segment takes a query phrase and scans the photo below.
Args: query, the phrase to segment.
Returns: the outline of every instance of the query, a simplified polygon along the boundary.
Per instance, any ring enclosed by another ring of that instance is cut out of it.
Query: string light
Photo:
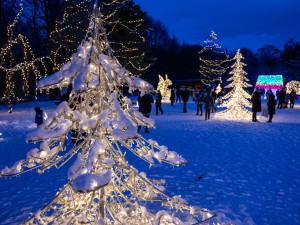
[[[23,5],[21,0],[20,10],[12,23],[7,28],[7,44],[5,44],[3,48],[0,49],[0,55],[1,59],[0,70],[2,70],[4,74],[6,82],[5,90],[2,97],[0,97],[0,101],[7,101],[9,109],[9,113],[12,113],[12,97],[20,101],[25,97],[29,97],[31,95],[30,90],[31,83],[35,87],[33,96],[36,98],[38,91],[36,87],[37,81],[42,78],[39,68],[43,68],[45,77],[47,74],[47,70],[44,62],[50,58],[46,57],[35,58],[33,51],[32,51],[27,38],[20,33],[16,38],[14,34],[13,29],[18,22],[23,11]],[[13,51],[17,48],[22,51],[23,58],[23,62],[19,63],[17,61],[18,56],[16,58]],[[21,89],[16,90],[16,85],[14,84],[21,75],[22,85]],[[17,97],[17,93],[19,93]]]
[[[225,73],[228,68],[224,66],[225,63],[229,61],[229,57],[226,52],[222,52],[221,50],[221,46],[220,46],[215,42],[217,39],[217,34],[213,31],[211,31],[210,39],[205,40],[206,46],[200,51],[199,52],[199,58],[200,62],[199,71],[202,77],[204,77],[200,80],[202,81],[204,85],[210,86],[215,83],[222,83],[222,79],[221,76]]]
[[[101,5],[102,13],[105,12],[102,16],[103,21],[106,25],[107,33],[108,38],[113,49],[113,53],[115,56],[130,73],[135,76],[141,76],[142,72],[148,69],[151,65],[151,63],[146,63],[145,59],[147,48],[145,36],[141,35],[144,31],[144,18],[133,19],[140,16],[136,14],[124,17],[124,15],[120,15],[127,6],[126,4],[129,0],[116,0],[107,3],[103,2]],[[54,70],[59,70],[63,64],[70,60],[71,54],[75,52],[78,45],[85,33],[84,27],[86,27],[87,20],[83,20],[89,15],[89,10],[88,6],[91,0],[85,0],[75,4],[73,1],[67,1],[67,6],[64,11],[61,22],[56,22],[54,31],[50,33],[51,49],[50,55],[54,65]],[[74,25],[74,18],[78,17],[81,14],[79,22],[77,18]],[[117,35],[120,30],[122,30],[123,35]]]
[[[172,85],[172,82],[169,78],[168,80],[168,76],[169,75],[165,74],[165,79],[160,75],[158,75],[159,79],[159,84],[158,82],[157,91],[158,89],[161,93],[162,97],[162,101],[164,102],[168,102],[170,101],[171,93],[171,89],[167,88]]]
[[[230,92],[223,97],[223,99],[227,99],[218,107],[226,107],[226,109],[216,114],[218,116],[225,116],[234,119],[243,119],[248,118],[252,115],[246,107],[251,107],[251,104],[248,99],[252,97],[243,89],[245,88],[253,86],[245,82],[249,81],[245,76],[248,74],[242,68],[247,65],[240,60],[245,59],[240,52],[240,48],[233,59],[236,62],[230,67],[234,69],[229,73],[233,76],[226,81],[233,81],[225,88],[233,88]]]
[[[293,90],[295,91],[297,95],[300,95],[300,82],[298,81],[293,80],[289,82],[286,84],[286,90],[287,88],[286,92],[289,93],[291,93],[292,89]]]
[[[129,75],[128,71],[122,67],[112,53],[101,18],[100,10],[96,2],[90,20],[86,36],[69,62],[63,65],[61,70],[54,74],[39,81],[38,87],[45,89],[60,87],[73,86],[69,102],[62,102],[58,107],[53,117],[49,118],[35,131],[28,135],[27,142],[41,142],[39,149],[35,148],[29,151],[26,155],[27,159],[19,161],[9,168],[4,168],[0,173],[1,177],[15,176],[33,170],[42,173],[52,167],[59,168],[77,153],[77,159],[69,169],[68,174],[69,181],[55,196],[54,200],[28,219],[24,224],[173,224],[193,224],[205,222],[216,215],[205,209],[189,206],[186,201],[179,196],[170,197],[164,193],[164,181],[147,178],[146,174],[138,171],[128,163],[125,157],[126,151],[130,151],[151,166],[155,164],[155,160],[177,166],[186,164],[186,160],[173,151],[169,151],[165,146],[159,146],[155,141],[146,139],[137,133],[137,125],[153,127],[154,123],[150,118],[146,118],[133,107],[130,99],[123,96],[121,88],[124,84],[131,90],[138,89],[143,93],[153,92],[153,87],[142,79]],[[150,212],[146,207],[154,201],[160,203],[167,211]],[[64,145],[71,130],[76,131],[76,135],[73,134],[74,146]],[[185,213],[184,218],[179,218],[180,214]]]

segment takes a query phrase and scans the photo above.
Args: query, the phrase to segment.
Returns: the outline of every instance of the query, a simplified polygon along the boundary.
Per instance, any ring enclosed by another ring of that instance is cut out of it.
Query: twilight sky
[[[235,50],[239,48],[247,47],[254,51],[266,44],[271,44],[282,50],[285,44],[291,37],[296,41],[300,42],[300,0],[133,0],[145,11],[153,18],[159,20],[168,27],[169,32],[177,37],[180,42],[185,42],[189,44],[197,44],[204,45],[203,41],[209,37],[211,29],[218,34],[218,38],[216,42],[229,50]]]

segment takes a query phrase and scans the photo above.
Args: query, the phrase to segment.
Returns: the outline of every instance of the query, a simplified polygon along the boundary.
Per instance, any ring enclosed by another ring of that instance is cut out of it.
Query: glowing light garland
[[[0,70],[2,70],[6,79],[6,87],[2,97],[0,97],[0,101],[7,101],[9,109],[9,113],[12,113],[12,98],[16,98],[19,102],[24,97],[29,97],[31,93],[30,92],[30,86],[35,87],[33,95],[35,98],[37,95],[37,90],[36,85],[38,80],[42,78],[41,73],[38,68],[38,63],[40,68],[43,68],[44,72],[43,74],[46,76],[47,72],[44,62],[48,57],[35,58],[34,54],[30,47],[29,43],[26,37],[20,34],[16,38],[14,34],[13,29],[18,22],[21,15],[23,11],[23,5],[21,0],[20,9],[17,15],[13,22],[7,28],[7,44],[5,44],[3,48],[0,49]],[[19,63],[15,61],[19,57],[15,57],[14,51],[16,48],[22,51],[23,55],[23,62]],[[14,83],[19,78],[22,84],[21,89],[16,87]]]
[[[217,34],[213,31],[211,31],[211,36],[210,34],[211,39],[206,39],[208,40],[204,41],[207,45],[200,51],[199,52],[199,58],[200,62],[199,71],[203,78],[201,80],[204,84],[210,87],[212,84],[217,83],[222,83],[222,79],[221,76],[225,73],[228,68],[229,67],[224,67],[224,64],[229,61],[229,56],[224,52],[220,51],[221,47],[214,41],[217,39]]]
[[[225,107],[228,108],[216,114],[218,116],[225,116],[232,119],[246,119],[251,117],[251,113],[249,111],[246,107],[251,107],[251,104],[248,99],[252,97],[243,89],[245,88],[253,86],[245,82],[249,81],[245,76],[248,74],[242,68],[247,65],[240,60],[245,59],[240,52],[239,49],[234,57],[235,63],[230,67],[234,69],[228,74],[234,75],[226,81],[231,81],[233,82],[226,86],[226,88],[232,88],[233,89],[222,98],[226,99],[219,107]]]
[[[170,102],[171,93],[171,89],[167,88],[172,85],[172,82],[169,78],[168,80],[168,76],[169,75],[165,74],[165,80],[161,75],[157,75],[159,76],[159,82],[157,88],[157,90],[160,90],[162,97],[162,101],[165,102]]]
[[[293,80],[293,81],[288,82],[286,85],[287,93],[290,93],[294,88],[294,90],[298,96],[299,94],[300,96],[300,82],[298,81]]]
[[[39,149],[35,148],[26,153],[27,158],[16,163],[10,168],[6,167],[0,173],[2,177],[15,176],[31,170],[36,170],[41,173],[54,166],[59,168],[77,153],[77,159],[69,169],[68,174],[69,181],[55,196],[54,200],[28,219],[24,224],[131,224],[135,225],[144,224],[197,224],[207,221],[216,215],[207,210],[189,206],[186,201],[179,196],[170,197],[164,193],[164,181],[147,178],[146,174],[138,171],[128,163],[125,158],[126,150],[130,151],[151,165],[155,164],[154,159],[177,166],[187,163],[184,159],[176,153],[168,150],[165,146],[159,146],[154,140],[147,140],[137,133],[137,125],[154,126],[153,121],[135,110],[128,98],[123,96],[120,87],[127,85],[130,91],[138,89],[144,94],[153,90],[152,86],[139,78],[130,76],[128,71],[121,66],[113,55],[102,23],[100,11],[96,2],[85,39],[78,48],[77,52],[73,55],[70,61],[63,65],[61,70],[54,74],[39,81],[38,86],[43,89],[59,87],[65,87],[72,83],[73,89],[69,103],[62,102],[58,107],[53,117],[48,119],[35,131],[27,136],[27,142],[41,142]],[[76,130],[78,135],[73,146],[64,144],[71,130]],[[161,203],[162,209],[156,213],[148,211],[147,206],[154,202]],[[182,213],[186,214],[182,217],[176,217]]]

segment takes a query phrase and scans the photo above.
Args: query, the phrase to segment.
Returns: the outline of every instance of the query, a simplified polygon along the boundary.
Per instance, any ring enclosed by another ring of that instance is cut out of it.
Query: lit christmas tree
[[[226,116],[233,119],[242,119],[251,117],[251,113],[249,111],[246,107],[250,107],[252,106],[248,99],[252,98],[244,89],[245,88],[253,86],[245,82],[249,81],[245,76],[248,74],[242,68],[247,65],[240,60],[244,59],[239,49],[234,57],[235,63],[230,67],[234,69],[230,72],[233,76],[226,81],[233,81],[225,88],[232,88],[232,91],[231,91],[223,97],[225,100],[219,107],[226,107],[227,109],[216,114],[218,116]]]
[[[168,102],[170,101],[171,93],[171,89],[167,88],[172,85],[172,82],[169,78],[168,80],[168,76],[169,75],[165,74],[165,80],[161,75],[157,75],[159,76],[159,82],[157,88],[157,90],[160,90],[163,100],[162,98],[163,103],[164,102]]]
[[[298,81],[293,80],[293,81],[288,82],[286,85],[286,90],[287,88],[286,92],[288,93],[292,93],[291,92],[293,88],[297,95],[300,95],[300,82]]]
[[[36,169],[39,174],[54,166],[59,168],[77,153],[77,159],[69,169],[68,174],[69,182],[56,194],[55,199],[27,220],[25,224],[198,224],[216,216],[207,210],[187,205],[186,201],[179,196],[169,197],[164,192],[163,182],[159,180],[148,179],[145,173],[139,172],[125,160],[126,149],[130,151],[153,166],[154,159],[176,166],[186,164],[185,160],[176,153],[168,150],[165,146],[159,146],[154,140],[147,140],[137,133],[137,125],[153,126],[153,121],[135,110],[128,98],[123,96],[119,88],[126,84],[130,91],[137,89],[143,94],[153,91],[153,87],[139,78],[130,76],[128,71],[121,66],[113,55],[102,23],[100,11],[96,2],[85,39],[72,56],[71,61],[63,65],[60,71],[39,81],[38,87],[43,89],[59,87],[65,87],[72,84],[73,89],[70,95],[70,101],[61,103],[58,107],[53,118],[46,119],[45,123],[27,137],[27,142],[37,142],[41,141],[40,148],[34,148],[27,153],[27,158],[18,162],[13,166],[4,168],[1,172],[2,177],[18,175],[28,171]],[[71,130],[76,131],[77,137],[73,146],[64,145]],[[161,204],[161,211],[153,212],[157,204],[148,211],[150,203],[157,202]]]
[[[19,101],[25,98],[36,97],[37,91],[36,84],[38,80],[42,78],[41,74],[40,69],[44,69],[43,70],[46,75],[47,70],[45,64],[47,57],[35,58],[30,46],[27,38],[21,34],[15,35],[13,31],[17,23],[18,23],[23,10],[23,5],[21,0],[20,10],[14,20],[7,28],[7,43],[0,50],[0,67],[1,73],[4,77],[5,83],[5,87],[4,91],[0,90],[0,101],[5,101],[8,105],[9,111],[7,112],[12,113],[12,100],[15,99]]]
[[[205,41],[206,45],[200,52],[199,50],[199,56],[200,64],[199,71],[202,77],[201,81],[206,85],[210,87],[212,84],[221,83],[222,83],[222,75],[226,72],[227,68],[224,64],[229,61],[228,60],[228,55],[224,52],[221,51],[221,46],[220,46],[215,42],[217,38],[217,34],[213,31],[211,31],[211,36],[210,34],[211,39],[208,39]]]

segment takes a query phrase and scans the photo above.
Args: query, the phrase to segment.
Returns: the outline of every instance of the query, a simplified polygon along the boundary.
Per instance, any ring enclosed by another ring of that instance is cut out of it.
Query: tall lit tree
[[[155,141],[146,139],[137,133],[137,125],[153,126],[153,121],[135,110],[128,98],[123,96],[119,88],[126,84],[130,90],[139,89],[142,95],[153,90],[152,86],[139,78],[130,76],[128,71],[120,65],[113,55],[102,23],[100,10],[96,3],[89,24],[88,30],[85,38],[69,62],[63,65],[60,71],[39,81],[38,86],[43,89],[47,88],[73,86],[69,102],[61,102],[56,111],[54,117],[47,119],[45,123],[27,137],[27,142],[41,142],[40,147],[31,150],[26,154],[27,158],[18,162],[10,168],[6,167],[1,172],[2,177],[17,175],[35,169],[40,173],[54,166],[60,167],[73,156],[77,153],[77,159],[69,169],[68,174],[69,182],[56,194],[55,199],[27,220],[25,224],[195,224],[206,221],[215,215],[208,211],[187,205],[186,201],[179,196],[169,197],[164,192],[164,187],[161,180],[154,180],[147,178],[146,174],[138,171],[128,163],[125,156],[127,149],[151,165],[155,164],[154,159],[177,166],[187,162],[175,152],[168,151],[166,147],[158,145]],[[74,146],[64,145],[71,130],[76,130],[78,135]],[[161,210],[157,212],[147,210],[148,205],[158,201],[161,205]],[[177,217],[182,212],[186,212],[185,216]]]
[[[252,86],[246,82],[249,81],[246,77],[247,73],[242,68],[247,65],[240,61],[244,58],[239,49],[234,57],[235,63],[230,67],[234,69],[229,73],[233,76],[226,81],[233,81],[225,87],[233,89],[222,98],[227,99],[218,107],[226,107],[227,109],[216,114],[218,116],[224,116],[235,119],[242,119],[250,117],[251,113],[249,111],[246,107],[251,107],[249,100],[252,97],[243,89]]]
[[[217,34],[213,31],[211,31],[210,39],[205,40],[206,46],[200,51],[199,52],[199,58],[200,62],[199,71],[201,75],[201,81],[206,85],[210,87],[213,84],[222,83],[222,75],[226,72],[227,68],[225,64],[228,60],[228,58],[229,58],[227,54],[221,50],[221,46],[219,46],[216,42],[217,38]]]

